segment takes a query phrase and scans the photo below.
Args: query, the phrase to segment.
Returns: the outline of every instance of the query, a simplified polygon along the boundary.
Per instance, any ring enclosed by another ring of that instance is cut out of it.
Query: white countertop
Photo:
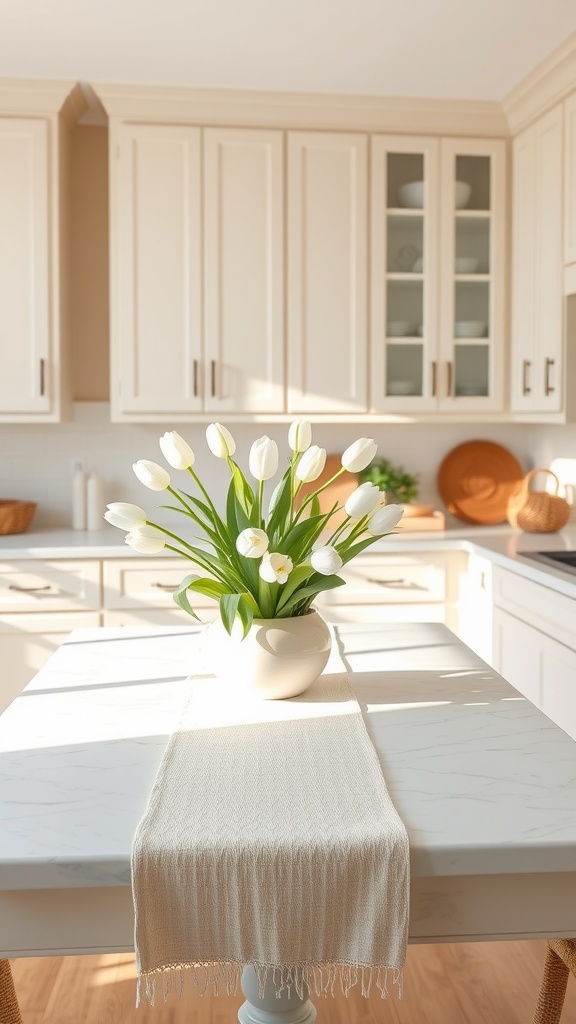
[[[410,834],[411,870],[415,876],[487,875],[526,872],[574,871],[576,860],[576,743],[474,655],[445,626],[435,623],[339,627],[346,661],[392,798]],[[130,885],[130,845],[164,750],[189,690],[185,674],[194,667],[197,629],[168,628],[76,630],[0,719],[0,890]]]
[[[399,530],[395,533],[378,541],[367,550],[366,554],[399,550],[463,550],[485,556],[496,564],[509,569],[568,596],[576,598],[576,576],[559,568],[549,567],[521,556],[522,551],[576,550],[576,523],[572,522],[562,531],[552,534],[526,533],[504,524],[495,526],[464,526],[442,531],[419,532]],[[102,558],[144,558],[125,544],[123,531],[107,527],[100,531],[47,530],[41,531],[30,530],[22,534],[0,537],[0,562],[27,559]],[[159,558],[176,556],[167,552],[152,557]]]

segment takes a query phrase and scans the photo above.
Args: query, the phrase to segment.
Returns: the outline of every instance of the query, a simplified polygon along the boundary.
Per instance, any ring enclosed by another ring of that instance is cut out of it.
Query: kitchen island
[[[408,832],[411,852],[410,941],[421,942],[573,936],[576,924],[576,743],[438,623],[398,624],[339,627],[344,658],[391,795]],[[133,946],[133,915],[130,882],[130,845],[165,748],[187,696],[195,628],[77,630],[0,718],[0,955],[16,957],[130,950]]]

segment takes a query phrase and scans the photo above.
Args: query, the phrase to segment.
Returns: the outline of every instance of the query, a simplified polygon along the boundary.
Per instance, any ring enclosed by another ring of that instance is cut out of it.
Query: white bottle
[[[73,475],[72,480],[72,526],[74,530],[86,530],[86,525],[87,500],[86,485],[86,478],[85,473],[81,470],[76,470]]]
[[[88,477],[87,486],[87,529],[90,531],[104,529],[104,521],[103,517],[105,510],[104,503],[103,482],[101,477],[97,473],[93,473]]]

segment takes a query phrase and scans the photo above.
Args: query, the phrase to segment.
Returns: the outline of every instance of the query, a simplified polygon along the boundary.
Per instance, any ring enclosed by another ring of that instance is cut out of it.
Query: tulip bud
[[[265,554],[268,547],[269,541],[267,534],[261,529],[249,527],[241,532],[236,539],[236,550],[243,556],[249,558],[258,558]]]
[[[310,447],[311,441],[311,426],[309,420],[302,418],[297,418],[290,426],[288,436],[289,447],[296,453],[300,453],[305,451]]]
[[[219,423],[212,423],[207,427],[206,436],[208,447],[215,456],[222,459],[226,459],[230,457],[235,453],[236,447],[234,439],[229,431],[224,426]]]
[[[292,561],[289,557],[277,552],[264,554],[259,570],[260,577],[266,582],[284,584],[287,580],[290,573],[293,567]]]
[[[174,469],[181,470],[185,470],[194,465],[195,460],[195,456],[193,451],[189,444],[175,431],[165,432],[159,440],[159,444],[163,455],[166,460]]]
[[[308,483],[317,479],[323,471],[326,460],[326,450],[315,445],[310,447],[305,451],[297,465],[295,471],[295,475],[297,479],[304,483]]]
[[[327,576],[337,573],[343,565],[342,559],[333,546],[327,545],[312,552],[310,560],[313,568],[319,573]]]
[[[342,466],[348,471],[352,473],[356,473],[365,469],[373,459],[377,451],[377,445],[373,439],[367,438],[360,438],[347,448],[343,454],[341,460]]]
[[[135,550],[140,553],[145,554],[155,554],[162,550],[165,546],[165,540],[161,534],[152,527],[148,526],[136,527],[126,535],[125,542]]]
[[[402,507],[396,504],[391,504],[378,508],[368,522],[367,527],[368,531],[374,536],[381,536],[393,530],[400,520],[404,511]]]
[[[381,493],[379,488],[370,482],[366,482],[356,488],[348,498],[345,504],[345,512],[352,518],[359,519],[371,514],[380,504]]]
[[[133,504],[121,502],[115,502],[107,505],[108,511],[104,513],[105,520],[114,526],[127,532],[136,527],[145,525],[147,517],[145,510]]]
[[[253,443],[249,456],[249,468],[252,475],[259,481],[265,481],[274,476],[278,469],[279,457],[277,443],[265,435]]]
[[[160,491],[170,487],[170,477],[167,471],[156,463],[148,460],[138,460],[133,466],[134,473],[143,485],[154,491]]]

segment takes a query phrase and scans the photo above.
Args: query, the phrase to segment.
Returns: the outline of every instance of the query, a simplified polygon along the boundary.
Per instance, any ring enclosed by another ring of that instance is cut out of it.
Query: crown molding
[[[382,132],[400,134],[452,134],[485,137],[507,137],[508,125],[500,104],[495,102],[405,98],[336,94],[270,92],[185,88],[181,87],[90,83],[109,117],[125,120],[146,121],[161,120],[165,123],[190,123],[220,126],[240,124],[244,126],[277,128]]]
[[[502,106],[511,134],[516,134],[551,107],[562,101],[565,97],[576,90],[576,32],[574,32],[542,62],[535,68],[503,99]]]
[[[33,115],[44,116],[56,115],[62,111],[67,119],[74,117],[77,111],[83,111],[85,105],[82,100],[80,87],[76,81],[0,78],[0,112],[5,116]]]

